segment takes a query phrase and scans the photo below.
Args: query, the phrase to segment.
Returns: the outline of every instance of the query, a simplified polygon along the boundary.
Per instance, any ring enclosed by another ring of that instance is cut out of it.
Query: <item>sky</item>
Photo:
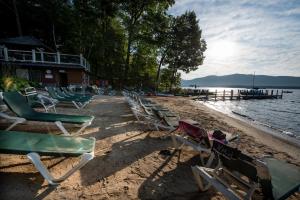
[[[238,73],[243,74],[258,74],[280,76],[284,75],[291,76],[300,76],[300,0],[176,0],[176,2],[170,10],[170,14],[177,15],[181,15],[187,10],[194,10],[199,21],[199,25],[202,30],[202,37],[206,40],[208,49],[206,50],[204,64],[198,67],[199,69],[188,74],[182,73],[182,79],[190,79],[212,75],[225,75]]]

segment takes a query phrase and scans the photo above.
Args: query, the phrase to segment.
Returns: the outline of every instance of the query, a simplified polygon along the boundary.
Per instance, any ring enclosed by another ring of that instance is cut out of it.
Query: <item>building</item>
[[[0,61],[1,67],[6,66],[12,66],[15,71],[16,76],[40,83],[42,85],[57,85],[61,86],[72,85],[85,85],[89,83],[89,78],[90,66],[86,59],[81,54],[77,55],[65,54],[60,52],[56,52],[50,49],[39,40],[33,37],[27,36],[2,39],[0,41]]]

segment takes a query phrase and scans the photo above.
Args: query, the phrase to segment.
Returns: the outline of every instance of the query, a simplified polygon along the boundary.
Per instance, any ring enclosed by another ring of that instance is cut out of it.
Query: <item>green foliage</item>
[[[40,39],[53,50],[71,54],[82,54],[91,63],[91,79],[105,79],[115,86],[123,85],[156,88],[161,68],[166,67],[169,71],[163,70],[161,77],[162,82],[160,87],[168,85],[169,89],[179,84],[180,75],[177,70],[189,72],[197,69],[203,62],[204,57],[203,53],[206,49],[206,43],[201,37],[201,32],[194,12],[189,12],[177,17],[168,14],[168,9],[176,2],[172,0],[149,0],[145,1],[137,0],[55,0],[48,1],[31,0],[19,0],[17,1],[23,35],[31,35]],[[0,37],[15,37],[17,32],[14,18],[10,9],[0,11],[0,20],[5,19],[0,33]],[[12,1],[7,1],[6,6],[13,8]]]
[[[172,25],[170,35],[170,43],[167,49],[165,61],[164,62],[167,66],[173,73],[171,84],[171,87],[175,82],[175,76],[178,70],[181,70],[187,73],[198,69],[198,66],[203,64],[204,56],[204,52],[206,49],[206,43],[201,37],[201,31],[198,24],[198,20],[196,19],[196,15],[193,11],[191,12],[187,12],[182,15],[175,18]]]
[[[162,91],[166,91],[171,90],[169,89],[173,87],[171,86],[175,86],[175,88],[179,87],[180,85],[181,79],[181,75],[180,73],[176,73],[175,76],[175,80],[173,76],[173,71],[171,69],[167,68],[163,68],[161,71],[160,83],[159,88]]]
[[[133,54],[141,52],[139,48],[144,47],[147,45],[151,46],[153,42],[153,38],[156,34],[152,29],[158,21],[156,17],[159,15],[166,15],[167,9],[175,2],[172,0],[151,0],[145,1],[135,0],[127,1],[125,0],[120,2],[120,16],[121,22],[124,28],[126,41],[126,49],[125,66],[123,78],[124,80],[128,80],[128,74],[139,75],[136,72],[136,68],[134,68],[138,63],[133,62],[138,60],[132,58],[137,56]],[[152,53],[157,49],[152,45],[153,50],[149,56],[147,54],[143,56],[152,57]],[[132,77],[132,79],[136,77]]]
[[[16,77],[4,77],[0,79],[0,90],[5,91],[24,91],[24,89],[30,86],[34,86],[34,83],[30,83],[28,80]]]

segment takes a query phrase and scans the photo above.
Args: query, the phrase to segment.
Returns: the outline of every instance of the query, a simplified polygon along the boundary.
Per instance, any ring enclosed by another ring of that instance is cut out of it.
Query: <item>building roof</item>
[[[15,45],[31,46],[36,47],[45,47],[45,45],[38,39],[34,37],[30,36],[22,36],[18,37],[8,38],[0,39],[0,44]]]

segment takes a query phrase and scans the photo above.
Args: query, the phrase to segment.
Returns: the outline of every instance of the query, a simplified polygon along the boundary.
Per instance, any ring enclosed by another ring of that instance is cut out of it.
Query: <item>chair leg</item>
[[[62,122],[58,121],[56,121],[55,124],[63,133],[63,134],[67,136],[71,136],[70,132],[67,130],[66,129],[63,125]],[[92,120],[84,123],[82,124],[80,129],[73,134],[71,135],[74,136],[79,135],[87,126],[91,125],[91,124],[94,118],[92,118]]]
[[[175,135],[171,135],[172,140],[174,148],[177,150],[179,147],[178,143],[176,139],[176,136]]]
[[[206,164],[205,163],[205,167],[210,167],[211,166],[213,161],[215,157],[215,155],[212,151],[210,155],[210,156]]]
[[[75,106],[77,109],[81,109],[81,107],[74,101],[71,102],[75,105]]]
[[[209,189],[210,185],[211,184],[204,185],[204,183],[198,172],[197,166],[193,166],[191,167],[192,169],[193,175],[199,187],[200,191],[205,191]]]
[[[94,118],[91,120],[91,121],[83,123],[80,129],[74,134],[73,133],[74,136],[78,135],[88,126],[90,126]]]
[[[74,104],[76,108],[80,110],[81,109],[85,107],[89,102],[90,101],[88,101],[84,103],[83,103],[72,101],[73,105]]]
[[[49,184],[54,185],[56,185],[63,181],[73,174],[75,172],[81,168],[88,162],[94,158],[94,152],[88,153],[84,153],[81,157],[81,158],[80,162],[62,176],[58,178],[54,178],[50,173],[46,167],[44,165],[40,159],[40,158],[39,154],[33,152],[28,154],[27,155],[27,156],[34,165],[36,168],[49,183]]]
[[[4,118],[11,121],[14,121],[13,124],[11,124],[8,128],[4,129],[7,131],[10,130],[17,125],[21,123],[23,123],[27,120],[24,118],[10,116],[4,113],[0,112],[0,117]]]
[[[213,176],[211,174],[215,173],[214,172],[214,169],[207,168],[203,167],[196,166],[192,166],[192,171],[201,191],[204,191],[208,189],[211,185],[213,186],[226,197],[231,200],[240,200],[240,198],[231,188],[226,186]],[[206,185],[203,184],[203,180],[207,181],[209,183]]]
[[[57,113],[55,105],[53,107],[54,112]]]
[[[27,120],[23,118],[19,118],[17,119],[16,120],[16,121],[6,129],[4,130],[8,130],[6,131],[10,130],[17,125],[21,123],[23,123]]]
[[[71,136],[71,133],[70,135],[69,131],[66,130],[62,123],[63,122],[57,121],[56,120],[55,124],[63,133],[63,134],[67,136]]]

